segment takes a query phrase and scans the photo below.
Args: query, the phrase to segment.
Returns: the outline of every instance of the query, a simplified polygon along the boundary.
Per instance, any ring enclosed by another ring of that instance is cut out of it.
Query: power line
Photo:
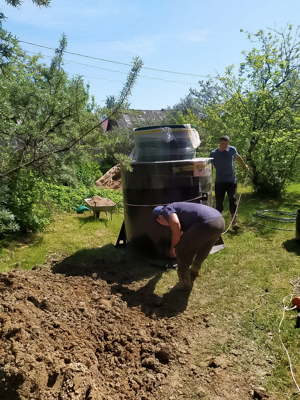
[[[124,65],[132,67],[133,64],[124,63],[105,59],[100,58],[81,54],[67,51],[65,51],[65,53],[82,57],[96,60],[106,62],[122,65]],[[142,68],[144,69],[161,72],[188,76],[201,77],[208,78],[208,75],[202,75],[192,74],[180,72],[165,70],[152,68],[143,66]],[[18,41],[21,43],[23,43],[38,47],[56,51],[55,50],[57,49],[49,47],[28,42],[20,40]]]
[[[112,72],[119,73],[127,75],[128,73],[126,72],[115,70],[110,69],[96,66],[77,62],[70,60],[64,59],[65,62],[70,63],[76,64],[98,69],[107,71]],[[197,85],[197,83],[174,81],[176,80],[169,80],[161,78],[150,77],[148,76],[140,75],[138,76],[144,78],[148,79],[157,80],[168,82],[183,84],[188,85]],[[90,78],[106,80],[108,80],[108,79],[92,77],[88,77]],[[50,56],[42,54],[43,57],[53,58]],[[29,53],[33,54],[38,55],[38,53],[27,51]]]
[[[114,80],[105,78],[95,77],[84,75],[80,75],[85,78],[101,80],[105,81],[121,83],[124,84],[124,81]],[[37,53],[29,51],[26,50],[27,53],[31,53],[32,54],[37,55],[40,53]],[[139,86],[148,87],[152,87],[154,86],[139,84]],[[43,57],[53,58],[51,57],[53,56],[44,55],[43,53]],[[105,69],[103,70],[106,70],[114,72],[119,72],[119,71],[115,71],[103,68]],[[122,72],[120,71],[120,73],[127,74],[126,72]],[[81,63],[78,63],[74,62],[77,64],[81,64]],[[68,62],[72,62],[74,61],[70,61]],[[99,67],[101,70],[102,68]],[[86,65],[84,64],[82,64],[82,65]],[[98,67],[94,67],[97,68],[99,68]],[[65,61],[67,61],[66,59]],[[91,67],[93,67],[92,65]]]

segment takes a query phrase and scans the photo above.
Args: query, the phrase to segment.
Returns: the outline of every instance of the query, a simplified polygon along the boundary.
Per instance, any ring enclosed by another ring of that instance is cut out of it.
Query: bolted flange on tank
[[[135,255],[143,258],[156,265],[165,266],[171,263],[169,252],[171,237],[170,228],[157,223],[152,213],[154,207],[158,205],[166,205],[173,202],[188,201],[205,204],[212,206],[212,171],[211,158],[195,158],[195,150],[200,144],[198,132],[190,125],[170,125],[166,126],[154,126],[135,129],[135,147],[131,163],[132,171],[122,169],[121,175],[124,205],[124,216],[123,235],[126,235],[126,248]]]

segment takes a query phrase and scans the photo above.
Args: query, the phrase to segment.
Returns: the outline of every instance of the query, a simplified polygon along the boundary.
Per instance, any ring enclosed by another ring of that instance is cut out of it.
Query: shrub
[[[45,197],[45,191],[42,184],[42,180],[34,175],[33,173],[26,171],[27,172],[22,171],[18,176],[18,177],[11,181],[8,187],[5,210],[6,208],[13,215],[16,222],[19,226],[21,231],[26,231],[30,230],[35,231],[40,231],[44,229],[44,227],[48,225],[51,220],[51,216],[52,212],[51,208],[51,204],[47,204]]]
[[[81,185],[85,185],[83,186],[89,187],[93,186],[96,180],[100,179],[103,174],[101,171],[99,164],[95,161],[91,161],[91,162],[82,164],[77,166],[76,174],[77,182]]]
[[[18,231],[20,228],[18,224],[16,223],[14,215],[9,211],[2,208],[0,210],[0,237],[4,234],[12,233]]]
[[[55,207],[64,211],[71,212],[77,207],[82,205],[86,205],[84,199],[94,197],[92,196],[98,195],[105,198],[109,198],[117,204],[116,209],[119,210],[123,208],[122,197],[122,192],[115,191],[110,189],[99,189],[95,187],[87,188],[82,185],[77,188],[73,188],[60,185],[53,184],[48,182],[43,185],[45,185],[46,195],[47,200],[53,203]]]

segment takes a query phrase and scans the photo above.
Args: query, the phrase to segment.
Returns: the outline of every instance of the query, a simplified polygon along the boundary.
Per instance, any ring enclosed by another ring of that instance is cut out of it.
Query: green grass
[[[42,233],[10,236],[0,241],[0,271],[4,272],[18,266],[24,269],[31,269],[33,266],[43,264],[47,259],[55,254],[59,256],[64,254],[70,256],[85,249],[96,249],[110,243],[114,243],[118,235],[123,219],[123,215],[119,213],[114,213],[112,219],[107,220],[105,214],[101,213],[99,220],[95,220],[91,213],[80,214],[63,212],[55,217],[55,221]]]
[[[237,233],[230,230],[223,238],[226,248],[208,257],[203,264],[200,276],[195,282],[185,313],[193,318],[209,314],[213,326],[217,329],[215,340],[207,340],[194,349],[199,366],[209,354],[229,354],[234,349],[243,349],[243,359],[236,367],[236,372],[241,373],[250,368],[254,354],[261,364],[271,368],[271,375],[262,378],[263,385],[279,400],[296,399],[296,388],[291,376],[288,359],[280,340],[280,335],[290,356],[296,381],[300,384],[300,372],[299,343],[300,329],[295,328],[297,311],[287,311],[279,332],[279,326],[283,313],[283,298],[288,295],[287,306],[292,295],[293,288],[290,282],[300,275],[299,263],[300,243],[295,240],[295,224],[290,224],[287,228],[293,230],[277,230],[278,224],[269,229],[256,223],[253,217],[257,210],[273,209],[295,212],[300,206],[300,185],[296,184],[290,186],[281,200],[253,198],[249,187],[243,188],[239,208],[238,217],[241,228]],[[38,264],[43,264],[48,258],[68,255],[71,266],[92,265],[94,259],[99,258],[99,248],[102,258],[108,258],[112,264],[121,261],[121,268],[126,268],[141,285],[150,282],[156,295],[163,297],[177,281],[176,271],[162,272],[150,266],[141,269],[141,262],[134,261],[127,255],[113,251],[124,216],[120,213],[113,214],[113,220],[108,220],[103,216],[96,222],[89,212],[82,215],[63,213],[56,217],[55,222],[43,233],[11,237],[0,241],[0,271],[7,271],[17,266],[28,269]],[[227,227],[231,219],[227,202],[225,202],[224,216]]]
[[[295,239],[295,224],[286,224],[274,223],[272,228],[267,228],[256,224],[253,215],[257,210],[269,209],[295,212],[300,205],[295,202],[299,199],[300,188],[298,184],[299,193],[290,189],[285,197],[280,201],[254,199],[246,193],[242,195],[239,211],[239,218],[242,228],[237,235],[230,233],[225,236],[226,249],[220,259],[220,253],[213,256],[210,261],[207,260],[203,271],[211,292],[220,291],[219,300],[222,313],[237,314],[236,323],[236,328],[239,333],[242,347],[243,339],[253,342],[264,356],[272,358],[273,375],[266,381],[266,386],[281,399],[292,399],[296,388],[292,381],[287,358],[280,341],[279,332],[279,324],[283,314],[283,298],[288,295],[287,306],[292,296],[293,287],[289,283],[300,275],[299,266],[300,244]],[[299,341],[299,329],[295,328],[296,311],[287,311],[281,329],[281,337],[290,355],[296,379],[300,384]],[[287,229],[292,230],[278,230],[274,228]],[[213,271],[213,280],[209,276]],[[239,345],[236,340],[234,346]]]

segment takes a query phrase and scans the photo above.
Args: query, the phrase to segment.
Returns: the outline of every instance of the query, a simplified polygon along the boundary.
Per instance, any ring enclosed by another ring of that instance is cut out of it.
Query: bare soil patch
[[[75,399],[94,400],[204,399],[215,400],[228,399],[233,400],[272,399],[261,385],[261,374],[269,374],[269,367],[255,361],[255,354],[248,350],[234,350],[228,355],[222,354],[217,356],[207,352],[206,345],[210,340],[223,340],[226,333],[215,324],[212,315],[184,312],[188,297],[171,291],[161,298],[153,294],[154,279],[147,282],[136,282],[130,274],[103,259],[96,260],[91,269],[73,273],[72,265],[60,266],[61,259],[52,259],[51,263],[28,271],[17,269],[0,275],[0,398],[6,400],[55,400]],[[236,367],[237,361],[248,365],[240,374]],[[205,357],[199,363],[199,345]]]
[[[121,170],[119,165],[117,165],[113,167],[103,175],[100,179],[96,181],[96,186],[99,188],[106,188],[116,190],[122,190],[121,179]]]

